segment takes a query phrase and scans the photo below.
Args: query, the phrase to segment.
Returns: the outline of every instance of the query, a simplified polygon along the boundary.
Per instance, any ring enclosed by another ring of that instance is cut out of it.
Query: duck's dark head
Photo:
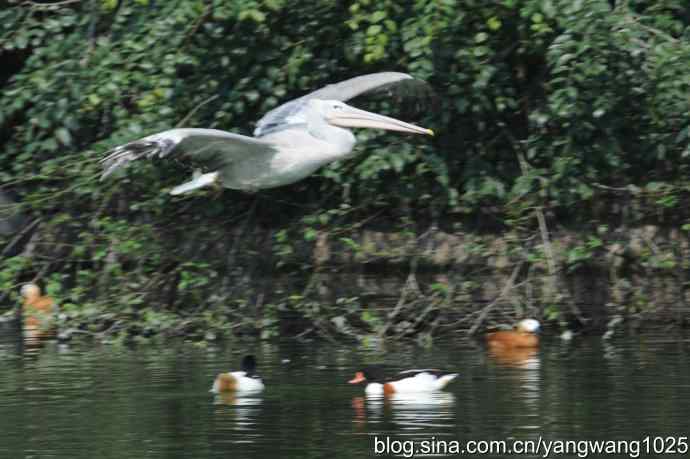
[[[372,382],[383,382],[384,378],[383,371],[383,367],[376,365],[375,365],[365,367],[361,370],[356,372],[354,378],[348,381],[349,384],[357,384],[363,382],[371,383]]]
[[[241,365],[241,369],[249,376],[253,375],[256,370],[256,360],[253,355],[246,355],[242,360]]]

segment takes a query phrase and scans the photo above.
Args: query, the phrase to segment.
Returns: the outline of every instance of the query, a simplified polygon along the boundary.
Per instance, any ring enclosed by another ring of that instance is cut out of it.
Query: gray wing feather
[[[125,167],[133,161],[141,159],[163,158],[171,155],[188,157],[208,164],[215,169],[249,155],[274,151],[274,146],[259,139],[214,129],[202,129],[185,128],[170,130],[148,136],[144,138],[119,146],[107,152],[106,157],[101,160],[103,168],[101,181],[121,167]]]
[[[408,80],[420,82],[408,74],[396,72],[382,72],[359,76],[337,83],[331,84],[279,106],[270,111],[258,121],[254,133],[254,137],[260,137],[268,133],[282,128],[288,123],[287,118],[299,112],[308,100],[313,99],[346,101],[359,95],[374,90],[382,90],[392,85],[396,85],[404,80]]]
[[[342,101],[346,101],[366,92],[376,89],[383,89],[390,85],[406,79],[413,79],[412,75],[396,72],[381,72],[359,76],[341,82],[328,85],[320,89],[314,91],[302,97],[308,99],[337,100]]]

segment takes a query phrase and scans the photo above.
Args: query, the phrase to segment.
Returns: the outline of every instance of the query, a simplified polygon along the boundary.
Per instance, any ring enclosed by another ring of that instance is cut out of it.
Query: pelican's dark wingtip
[[[101,182],[122,166],[126,166],[130,162],[137,160],[141,158],[163,157],[170,153],[176,144],[172,140],[163,138],[157,139],[150,138],[133,141],[116,147],[106,152],[105,157],[99,161],[104,170],[100,178]]]

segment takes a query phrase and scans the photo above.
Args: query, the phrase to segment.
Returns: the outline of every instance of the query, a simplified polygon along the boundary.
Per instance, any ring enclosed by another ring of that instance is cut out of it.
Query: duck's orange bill
[[[356,373],[353,379],[349,380],[349,384],[356,384],[366,380],[366,379],[364,376],[363,372],[359,371],[361,372],[356,372]]]

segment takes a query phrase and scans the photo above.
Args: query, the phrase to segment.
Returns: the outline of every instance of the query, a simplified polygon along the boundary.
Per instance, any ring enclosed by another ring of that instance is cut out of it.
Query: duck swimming
[[[540,323],[534,319],[522,319],[516,326],[514,330],[506,330],[489,333],[486,336],[487,345],[492,349],[534,348],[538,347],[539,343],[539,338],[537,335],[540,329]]]
[[[257,392],[262,391],[265,387],[261,379],[256,372],[256,361],[253,355],[247,355],[242,359],[241,366],[241,371],[228,372],[218,374],[214,381],[211,392],[215,393],[232,392]]]
[[[364,368],[356,373],[353,379],[347,382],[351,384],[367,383],[365,390],[366,395],[383,395],[410,393],[421,393],[437,391],[442,389],[449,383],[458,376],[458,374],[445,372],[435,369],[414,369],[402,371],[391,377],[385,377],[383,367],[377,365],[373,365]]]
[[[54,335],[54,324],[55,302],[52,297],[42,295],[39,287],[33,283],[29,283],[22,286],[20,293],[24,300],[21,312],[23,331],[25,338],[42,338]]]

